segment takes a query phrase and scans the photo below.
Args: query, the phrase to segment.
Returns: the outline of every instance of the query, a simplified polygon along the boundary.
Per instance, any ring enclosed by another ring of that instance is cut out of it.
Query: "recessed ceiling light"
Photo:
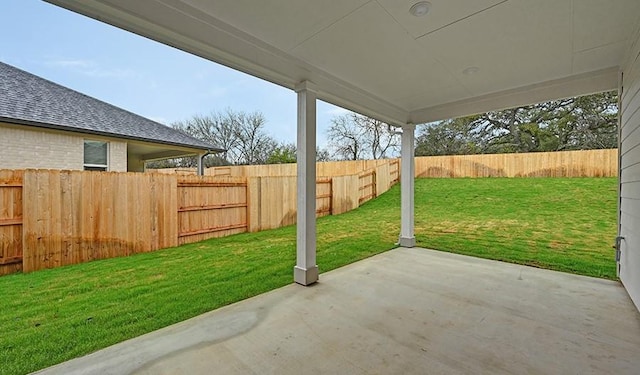
[[[474,66],[470,67],[469,67],[463,70],[462,73],[466,75],[473,75],[479,72],[480,69],[478,67]]]
[[[413,15],[413,16],[420,17],[425,16],[429,11],[431,7],[431,3],[427,1],[420,1],[411,6],[409,13]]]

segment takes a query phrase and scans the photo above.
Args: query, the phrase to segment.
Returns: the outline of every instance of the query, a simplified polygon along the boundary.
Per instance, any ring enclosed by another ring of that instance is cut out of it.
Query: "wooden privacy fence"
[[[297,165],[294,163],[280,164],[258,165],[234,166],[213,167],[205,169],[205,175],[218,176],[243,176],[248,177],[255,176],[266,177],[295,176],[297,173]],[[320,162],[316,163],[316,175],[321,176],[328,177],[359,174],[363,171],[371,170],[379,166],[389,164],[390,162],[397,161],[397,159],[382,159],[378,160],[366,160],[344,161]],[[182,169],[183,173],[191,172],[195,174],[195,169]]]
[[[618,153],[617,149],[606,149],[602,150],[589,150],[527,153],[460,155],[415,157],[415,176],[419,177],[613,177],[617,176]],[[214,167],[206,169],[205,175],[218,176],[296,176],[296,164],[277,164],[275,165],[241,166],[232,166]],[[344,161],[316,163],[316,175],[329,177],[355,174],[391,163],[399,163],[398,159],[390,160]],[[157,170],[162,173],[195,175],[195,168]]]
[[[498,154],[467,155],[417,157],[415,160],[415,177],[573,177],[616,177],[618,170],[618,149],[604,149],[602,150],[589,150],[550,152]]]
[[[270,177],[293,176],[297,175],[297,165],[293,163],[285,164],[253,165],[226,166],[206,168],[204,174],[208,176],[259,177]],[[330,177],[349,175],[355,175],[368,170],[392,163],[399,163],[399,159],[382,159],[378,160],[366,160],[344,161],[320,162],[316,163],[316,176]],[[196,175],[196,168],[169,168],[153,170],[151,171],[162,173],[185,175]]]
[[[220,177],[149,173],[128,173],[38,170],[12,171],[0,170],[0,275],[22,271],[27,272],[96,260],[145,252],[248,231],[258,231],[294,224],[296,220],[296,176],[270,177]],[[318,178],[316,182],[316,215],[321,216],[346,212],[384,192],[397,181],[399,163],[391,161],[359,174]]]

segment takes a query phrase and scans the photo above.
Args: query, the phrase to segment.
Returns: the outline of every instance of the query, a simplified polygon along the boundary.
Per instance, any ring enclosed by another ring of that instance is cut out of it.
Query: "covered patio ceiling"
[[[640,16],[640,0],[431,0],[429,12],[418,18],[408,11],[417,0],[343,0],[339,1],[295,0],[252,1],[248,0],[47,0],[61,6],[291,89],[301,82],[311,81],[317,92],[317,98],[396,125],[426,122],[563,97],[585,94],[618,88],[619,70]]]

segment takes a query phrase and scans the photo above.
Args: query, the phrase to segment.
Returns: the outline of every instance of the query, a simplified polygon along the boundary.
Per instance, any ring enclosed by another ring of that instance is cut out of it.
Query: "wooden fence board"
[[[376,197],[388,191],[392,184],[392,179],[391,181],[392,176],[391,169],[392,168],[390,164],[385,164],[375,167],[375,174],[376,178],[375,181]]]
[[[331,200],[332,192],[332,178],[321,178],[316,180],[316,216],[319,217],[330,215],[332,210],[331,211],[332,198]]]
[[[0,170],[0,275],[22,271],[22,234],[23,212],[23,195],[22,191],[23,179],[23,171],[4,170]]]
[[[391,184],[394,184],[400,181],[400,159],[394,159],[389,162],[390,174],[390,180]]]
[[[286,176],[282,177],[261,177],[260,200],[261,207],[259,220],[260,226],[260,230],[272,229],[295,224],[296,220],[297,193],[296,176]],[[278,204],[273,204],[273,202],[278,202]]]
[[[360,190],[360,179],[358,175],[347,175],[341,176],[332,177],[332,187],[333,191],[332,200],[332,214],[335,215],[350,211],[358,207],[359,206]]]
[[[261,227],[260,228],[261,205],[260,206],[261,190],[261,177],[251,177],[247,179],[247,201],[248,207],[247,214],[248,232],[255,232],[260,231]]]

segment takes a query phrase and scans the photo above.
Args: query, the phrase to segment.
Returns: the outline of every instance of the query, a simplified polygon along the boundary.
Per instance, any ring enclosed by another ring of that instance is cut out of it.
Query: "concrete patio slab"
[[[275,374],[334,373],[357,374],[605,374],[637,374],[640,370],[640,315],[620,283],[417,248],[399,248],[322,275],[319,283],[311,287],[292,285],[240,302],[39,372],[43,374]]]

